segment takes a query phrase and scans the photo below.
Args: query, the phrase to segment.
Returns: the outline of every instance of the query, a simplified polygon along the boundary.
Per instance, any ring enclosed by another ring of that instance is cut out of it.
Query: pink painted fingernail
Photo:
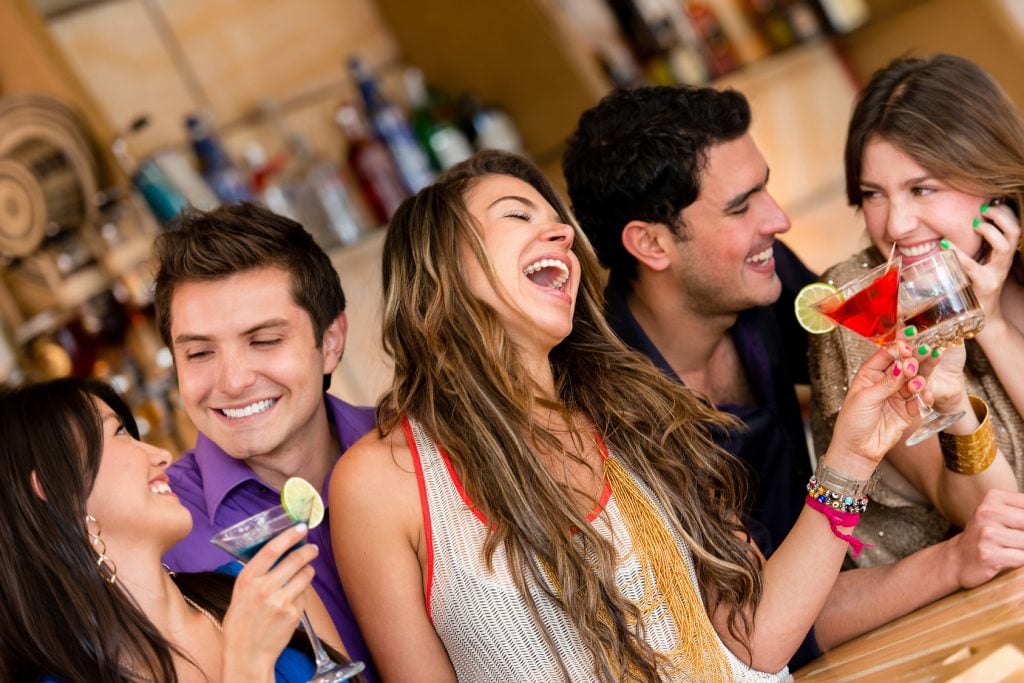
[[[907,372],[912,373],[916,371],[916,365],[912,363],[911,363],[906,366],[906,368]]]
[[[920,391],[923,385],[923,381],[919,378],[914,380],[910,384],[910,385],[914,392]]]
[[[901,371],[899,367],[898,366],[894,366],[893,371],[893,375],[894,377],[898,377],[901,373]]]

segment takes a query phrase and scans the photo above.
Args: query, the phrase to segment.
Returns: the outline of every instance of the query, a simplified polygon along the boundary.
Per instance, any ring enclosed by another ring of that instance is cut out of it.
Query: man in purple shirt
[[[330,473],[339,456],[374,425],[373,409],[355,407],[325,393],[343,352],[347,328],[344,293],[330,260],[300,224],[244,202],[205,213],[193,212],[183,215],[178,229],[157,238],[156,312],[162,338],[173,353],[183,406],[200,433],[195,447],[169,468],[172,489],[193,515],[191,534],[164,557],[168,566],[177,571],[209,571],[232,561],[232,557],[210,543],[213,533],[280,503],[280,488],[289,477],[301,476],[326,494]],[[376,681],[371,661],[336,572],[327,518],[307,538],[321,550],[312,564],[316,572],[313,585],[337,629],[351,658],[367,662],[366,680]]]

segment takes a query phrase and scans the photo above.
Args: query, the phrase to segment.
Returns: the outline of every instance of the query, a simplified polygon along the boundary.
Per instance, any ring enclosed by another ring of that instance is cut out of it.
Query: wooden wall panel
[[[520,0],[439,0],[418,4],[403,0],[376,0],[382,13],[393,30],[410,62],[421,66],[429,81],[452,93],[472,90],[486,101],[502,105],[515,120],[529,152],[543,165],[560,158],[564,140],[573,130],[581,112],[596,103],[610,88],[581,38],[570,31],[552,15],[553,9],[544,2],[524,2]]]
[[[173,62],[161,42],[141,3],[137,0],[116,0],[73,13],[50,23],[50,29],[81,81],[93,94],[114,130],[122,130],[139,115],[149,115],[149,127],[132,138],[132,151],[141,154],[162,146],[179,142],[184,138],[182,122],[185,114],[197,108],[183,82],[176,74]]]
[[[925,1],[895,3],[900,11],[886,12],[885,20],[874,22],[847,37],[843,42],[852,67],[864,83],[874,72],[895,58],[903,55],[926,56],[939,52],[956,54],[975,61],[995,77],[1019,106],[1024,108],[1024,38],[1020,25],[1013,20],[1007,6],[1016,4],[1019,10],[1020,0],[931,0]],[[874,0],[880,12],[892,1]]]
[[[354,51],[364,55],[372,65],[397,61],[398,47],[371,0],[174,0],[160,5],[211,107],[211,112],[233,153],[239,154],[246,141],[257,138],[272,150],[281,140],[254,115],[261,100],[268,98],[284,102],[284,118],[313,141],[314,147],[340,151],[343,141],[333,125],[332,114],[338,100],[351,93],[344,62]],[[185,143],[183,120],[187,113],[201,109],[204,103],[191,92],[140,0],[116,0],[60,17],[50,23],[50,29],[82,81],[95,96],[115,128],[125,125],[140,113],[151,114],[151,127],[133,139],[133,150],[138,154]]]

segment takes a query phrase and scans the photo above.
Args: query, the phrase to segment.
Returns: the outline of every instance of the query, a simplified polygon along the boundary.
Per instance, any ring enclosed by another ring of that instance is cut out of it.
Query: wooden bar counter
[[[887,682],[956,680],[965,683],[1024,682],[1024,596],[1024,568],[1018,568],[974,589],[958,592],[833,649],[793,674],[796,680],[818,683],[828,681]]]

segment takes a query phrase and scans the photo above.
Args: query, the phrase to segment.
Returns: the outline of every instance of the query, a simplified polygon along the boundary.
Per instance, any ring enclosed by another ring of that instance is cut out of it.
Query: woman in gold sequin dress
[[[957,474],[944,469],[937,436],[910,448],[900,442],[881,465],[881,480],[857,533],[872,545],[857,560],[861,566],[889,564],[950,537],[968,524],[980,504],[985,514],[999,520],[996,528],[1024,528],[1024,502],[1017,492],[1024,483],[1024,368],[1024,268],[1020,251],[1021,218],[1024,196],[1024,120],[1007,96],[981,68],[962,58],[942,54],[930,59],[902,59],[877,72],[860,96],[851,120],[845,154],[848,202],[863,213],[872,246],[828,270],[821,279],[841,284],[882,263],[895,245],[906,266],[944,249],[955,250],[986,314],[984,330],[963,347],[946,351],[931,379],[939,411],[967,410],[964,420],[946,431],[964,434],[977,427],[976,415],[967,402],[967,392],[987,402],[1000,454],[988,469],[973,476]],[[816,451],[824,452],[849,381],[862,361],[874,352],[874,345],[842,327],[836,331],[812,337],[810,359],[814,398],[812,420]],[[1003,544],[995,544],[1000,567],[1022,562]],[[961,543],[959,552],[977,553],[976,541]],[[967,391],[953,391],[961,368]],[[940,396],[943,377],[949,380],[950,394]]]
[[[385,347],[395,360],[396,378],[378,405],[379,428],[352,447],[339,461],[331,478],[329,501],[333,547],[342,582],[382,678],[397,681],[780,681],[789,678],[785,666],[826,601],[848,545],[826,513],[807,506],[782,546],[765,563],[739,523],[741,471],[711,437],[728,419],[617,340],[602,317],[600,269],[592,249],[562,200],[536,167],[518,157],[491,151],[465,161],[401,206],[390,225],[383,258]],[[912,419],[911,386],[920,387],[907,346],[897,363],[881,350],[858,372],[825,462],[851,479],[863,481]]]

